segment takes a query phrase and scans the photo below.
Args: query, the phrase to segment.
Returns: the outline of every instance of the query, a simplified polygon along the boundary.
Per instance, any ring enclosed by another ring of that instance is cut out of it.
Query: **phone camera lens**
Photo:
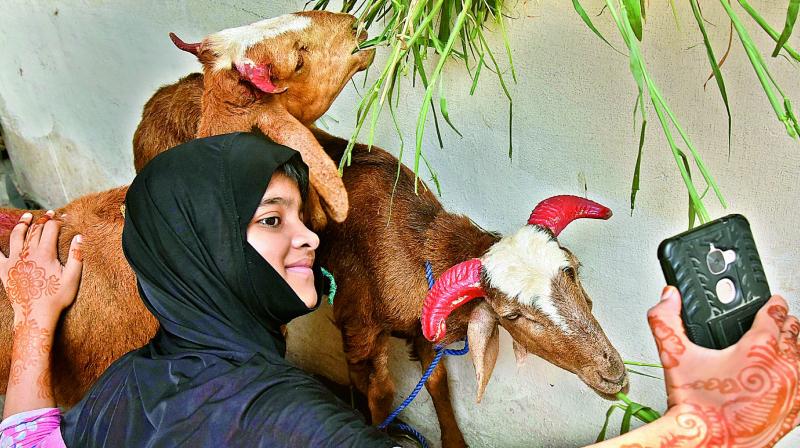
[[[722,273],[727,269],[727,264],[723,253],[721,250],[714,248],[707,255],[707,265],[709,270],[712,274],[717,275]]]

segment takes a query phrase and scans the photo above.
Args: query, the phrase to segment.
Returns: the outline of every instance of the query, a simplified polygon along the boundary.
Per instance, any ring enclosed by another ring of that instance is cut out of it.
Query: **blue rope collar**
[[[464,347],[460,349],[447,349],[439,343],[434,347],[436,354],[433,360],[424,373],[412,392],[377,428],[382,430],[386,429],[399,414],[403,410],[414,400],[440,361],[443,355],[461,356],[469,352],[468,338],[464,338]],[[409,425],[401,423],[397,423],[394,427],[414,437],[420,444],[424,448],[429,448],[428,443],[424,436]],[[434,278],[431,263],[427,260],[425,263],[425,271],[428,284],[429,290],[434,286]]]

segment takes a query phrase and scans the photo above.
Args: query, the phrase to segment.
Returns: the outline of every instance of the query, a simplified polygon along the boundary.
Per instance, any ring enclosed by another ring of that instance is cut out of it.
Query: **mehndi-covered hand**
[[[771,447],[784,435],[797,426],[800,407],[800,352],[797,341],[800,323],[796,317],[789,315],[786,300],[774,295],[759,312],[752,327],[737,344],[722,350],[713,350],[695,345],[686,336],[680,315],[681,301],[679,292],[672,286],[664,290],[661,301],[649,311],[648,318],[665,372],[669,409],[665,417],[672,416],[677,423],[663,441],[670,446],[737,447]]]
[[[81,242],[80,235],[76,236],[72,241],[66,266],[62,266],[57,257],[57,242],[62,222],[54,218],[51,210],[31,224],[32,214],[24,213],[10,235],[10,250],[7,258],[0,253],[0,278],[13,308],[16,320],[26,320],[32,316],[58,317],[62,311],[74,301],[79,284],[82,267]]]
[[[61,312],[73,302],[77,294],[82,267],[81,243],[80,236],[76,236],[71,243],[70,252],[66,266],[62,266],[57,257],[58,236],[62,224],[60,220],[53,219],[54,213],[50,210],[31,225],[32,215],[26,212],[11,232],[9,253],[7,257],[0,254],[0,277],[14,312],[13,346],[4,413],[7,416],[30,410],[54,406],[50,367],[50,353],[56,326]]]

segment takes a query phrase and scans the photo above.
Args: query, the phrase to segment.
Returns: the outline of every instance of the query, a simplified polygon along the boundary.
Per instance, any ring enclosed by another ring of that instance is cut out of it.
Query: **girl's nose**
[[[297,232],[293,238],[292,243],[293,247],[298,248],[308,247],[312,250],[317,250],[320,241],[318,235],[309,229],[301,222]]]

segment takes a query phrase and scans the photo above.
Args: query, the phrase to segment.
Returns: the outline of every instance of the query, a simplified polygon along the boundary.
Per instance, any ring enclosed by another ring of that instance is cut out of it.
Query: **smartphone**
[[[722,349],[736,343],[751,326],[757,312],[771,296],[768,284],[748,222],[743,215],[733,214],[705,224],[688,231],[662,241],[658,248],[658,256],[667,284],[675,286],[682,295],[682,318],[689,339],[698,345],[709,348]]]

